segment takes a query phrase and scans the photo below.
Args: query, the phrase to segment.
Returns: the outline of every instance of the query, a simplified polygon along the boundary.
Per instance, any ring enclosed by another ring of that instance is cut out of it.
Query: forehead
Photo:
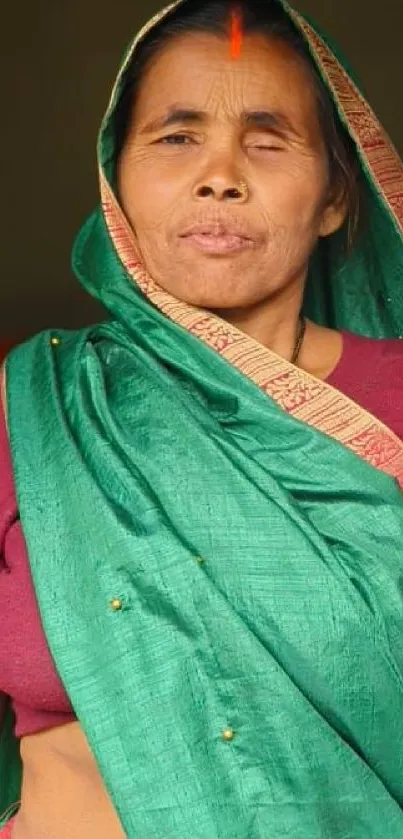
[[[226,112],[268,108],[285,111],[299,123],[315,121],[317,113],[316,100],[312,78],[304,62],[289,45],[275,38],[269,38],[259,35],[249,35],[244,38],[240,55],[236,60],[231,57],[231,41],[213,35],[196,33],[179,37],[163,47],[148,66],[140,85],[135,108],[135,120],[148,119],[174,103],[183,102],[186,106],[205,110],[213,115]]]

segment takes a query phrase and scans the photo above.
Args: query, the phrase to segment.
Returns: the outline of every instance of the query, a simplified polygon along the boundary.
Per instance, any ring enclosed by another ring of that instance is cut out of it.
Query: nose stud
[[[238,188],[241,194],[244,199],[248,198],[249,194],[249,189],[247,184],[245,180],[241,180],[240,182],[239,180]]]

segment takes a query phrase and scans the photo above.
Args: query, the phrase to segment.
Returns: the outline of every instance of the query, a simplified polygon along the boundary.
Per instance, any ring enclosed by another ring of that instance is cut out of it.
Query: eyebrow
[[[280,134],[285,134],[296,133],[289,118],[283,112],[261,110],[242,111],[241,118],[241,123],[247,128],[252,128],[261,129],[274,132]],[[162,116],[145,125],[139,133],[143,134],[156,132],[178,124],[205,124],[208,120],[208,114],[205,112],[189,108],[172,107]]]

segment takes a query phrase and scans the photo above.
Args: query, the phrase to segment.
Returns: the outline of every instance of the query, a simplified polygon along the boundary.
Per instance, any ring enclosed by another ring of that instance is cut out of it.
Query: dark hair
[[[348,217],[345,224],[347,232],[347,251],[351,250],[357,234],[360,220],[360,190],[358,182],[359,169],[356,148],[349,134],[342,124],[330,95],[311,56],[305,40],[277,0],[195,0],[185,0],[152,29],[139,45],[132,58],[126,71],[124,89],[117,108],[115,128],[118,154],[125,143],[130,118],[137,91],[145,71],[151,61],[165,45],[180,36],[197,32],[210,33],[219,37],[228,36],[231,13],[236,10],[242,16],[244,34],[257,33],[281,40],[288,44],[303,61],[311,77],[317,98],[319,119],[328,159],[331,193],[340,192],[346,196],[348,205]]]

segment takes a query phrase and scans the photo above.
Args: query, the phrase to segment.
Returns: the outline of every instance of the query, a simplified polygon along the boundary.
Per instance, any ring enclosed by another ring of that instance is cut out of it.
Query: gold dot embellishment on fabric
[[[60,337],[54,335],[50,338],[50,342],[51,346],[56,347],[60,345],[61,344],[61,340]]]
[[[203,564],[205,561],[204,557],[200,556],[195,557],[195,558],[198,564]]]
[[[115,598],[110,601],[110,606],[113,611],[118,611],[122,610],[123,606],[123,601],[119,598]]]
[[[232,728],[228,727],[222,731],[222,739],[226,742],[231,742],[234,738],[235,736],[235,732]]]

